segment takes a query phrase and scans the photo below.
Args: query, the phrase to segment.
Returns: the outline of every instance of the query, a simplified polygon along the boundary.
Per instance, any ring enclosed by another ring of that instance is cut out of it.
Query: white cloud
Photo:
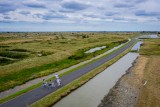
[[[70,23],[94,23],[101,24],[101,22],[112,22],[139,23],[160,23],[160,5],[159,7],[160,1],[158,0],[106,0],[25,0],[21,1],[17,0],[5,0],[0,1],[0,23],[2,23],[8,21],[16,22],[20,21],[29,22],[49,22]]]

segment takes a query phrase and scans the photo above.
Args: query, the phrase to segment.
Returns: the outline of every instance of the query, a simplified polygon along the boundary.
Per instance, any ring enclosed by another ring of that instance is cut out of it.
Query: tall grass
[[[140,49],[140,54],[143,55],[160,55],[160,39],[145,39],[143,44]]]
[[[23,53],[14,52],[8,51],[2,51],[1,53],[0,51],[0,56],[5,57],[18,59],[22,59],[28,57],[28,55]]]
[[[0,66],[8,64],[15,62],[15,60],[12,60],[8,58],[2,58],[4,57],[1,58],[0,56]]]
[[[11,49],[10,51],[23,52],[31,52],[25,49]]]

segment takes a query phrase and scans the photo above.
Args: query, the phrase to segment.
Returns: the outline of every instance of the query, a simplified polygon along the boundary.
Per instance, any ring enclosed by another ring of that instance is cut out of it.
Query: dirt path
[[[135,107],[136,105],[140,90],[142,88],[145,81],[143,80],[142,79],[145,67],[148,61],[149,60],[145,57],[141,56],[133,63],[133,66],[127,71],[126,71],[127,73],[121,77],[114,87],[110,90],[109,94],[105,96],[101,103],[98,107]]]

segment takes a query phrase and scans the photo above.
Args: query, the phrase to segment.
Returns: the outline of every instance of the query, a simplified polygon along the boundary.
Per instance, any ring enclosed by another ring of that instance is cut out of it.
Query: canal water
[[[52,106],[55,107],[97,107],[103,98],[116,83],[121,76],[126,73],[126,72],[132,65],[132,64],[134,61],[139,55],[138,53],[129,53],[120,59],[115,63],[109,67],[85,84],[67,96],[54,105]]]
[[[138,42],[133,46],[131,50],[135,50],[139,51],[141,44],[144,44],[142,43],[144,42],[140,41]]]
[[[105,48],[106,48],[106,46],[103,46],[99,47],[93,48],[83,53],[92,53],[96,51],[101,50]]]
[[[144,35],[139,37],[140,39],[151,38],[155,38],[153,39],[160,38],[157,34],[152,34],[150,35]]]

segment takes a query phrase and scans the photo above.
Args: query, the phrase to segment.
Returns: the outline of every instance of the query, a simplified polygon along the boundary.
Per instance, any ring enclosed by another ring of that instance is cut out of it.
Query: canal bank
[[[145,84],[145,80],[142,79],[144,71],[146,64],[148,61],[149,60],[145,57],[139,56],[134,62],[132,67],[126,71],[127,73],[122,76],[117,82],[113,88],[112,88],[108,94],[106,94],[106,95],[101,102],[98,107],[135,107],[137,103],[140,90]]]

